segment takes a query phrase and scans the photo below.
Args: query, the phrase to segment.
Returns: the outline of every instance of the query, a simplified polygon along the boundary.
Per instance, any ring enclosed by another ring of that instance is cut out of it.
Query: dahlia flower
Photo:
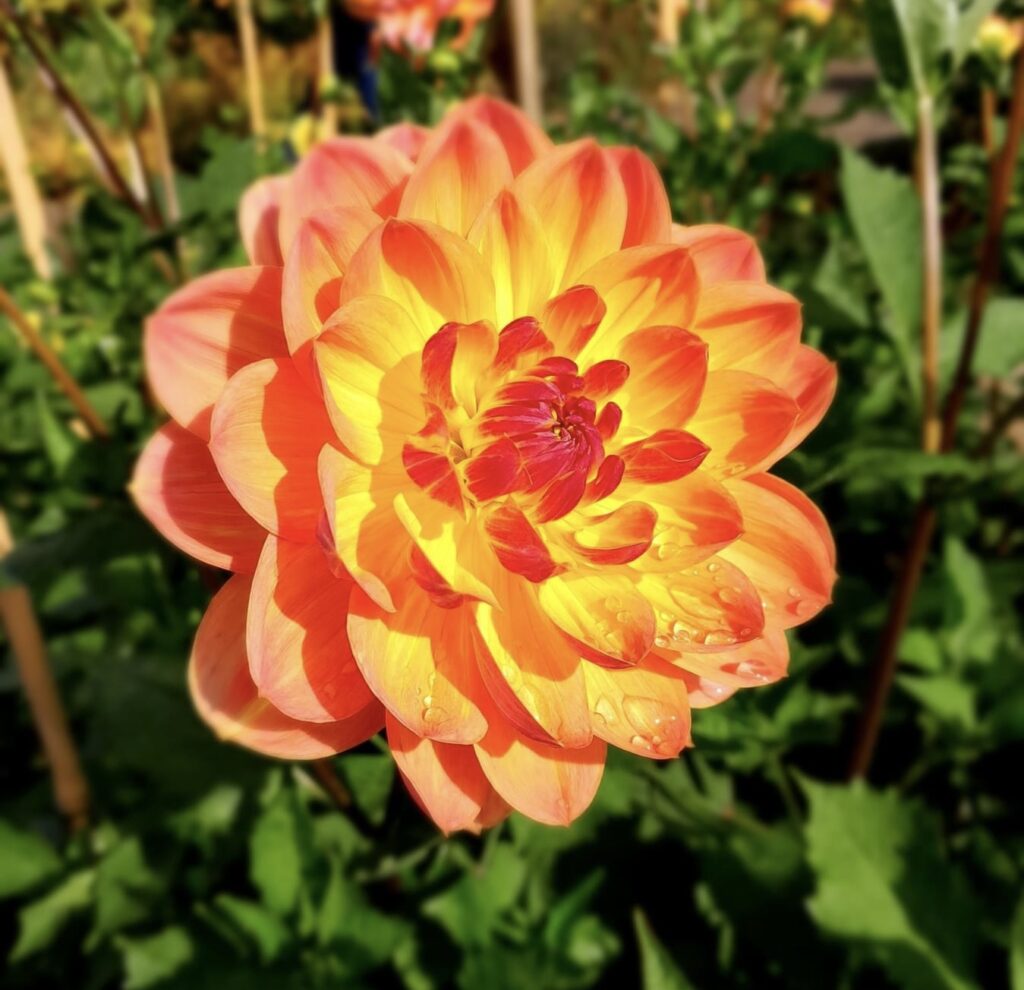
[[[1008,61],[1015,55],[1024,40],[1024,22],[1017,20],[1010,20],[998,15],[992,14],[984,18],[975,40],[975,47],[981,54],[990,56],[998,61]]]
[[[656,168],[636,150],[580,142],[558,147],[511,106],[480,97],[458,107],[431,133],[405,126],[372,139],[336,138],[317,146],[290,176],[263,180],[243,197],[240,225],[252,265],[201,277],[172,296],[146,324],[145,356],[152,387],[172,417],[143,451],[131,485],[137,504],[165,537],[198,560],[233,572],[200,622],[188,679],[196,707],[220,737],[289,760],[329,757],[384,729],[400,773],[419,804],[443,830],[484,828],[514,809],[543,823],[568,824],[587,807],[597,789],[609,743],[642,757],[671,759],[690,743],[691,711],[784,676],[788,657],[785,630],[811,618],[831,599],[834,546],[822,515],[800,490],[766,472],[819,422],[834,394],[835,368],[801,341],[800,307],[790,295],[768,285],[757,248],[745,234],[720,226],[675,227]]]
[[[399,52],[405,49],[417,54],[424,54],[433,47],[436,33],[443,20],[450,19],[460,21],[460,32],[452,42],[452,47],[458,49],[468,43],[478,23],[492,15],[495,0],[345,0],[347,11],[356,18],[374,23],[375,27],[374,35],[375,41]]]
[[[784,0],[783,7],[783,16],[788,20],[805,22],[817,27],[825,25],[831,18],[834,11],[834,5],[833,0]]]

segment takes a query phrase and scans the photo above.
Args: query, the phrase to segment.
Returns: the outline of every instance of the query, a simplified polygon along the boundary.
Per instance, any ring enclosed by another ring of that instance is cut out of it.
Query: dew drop
[[[721,566],[718,562],[713,561],[708,563],[706,568],[709,573],[714,573],[719,570]]]
[[[602,695],[598,698],[593,707],[593,712],[605,725],[610,726],[614,724],[617,720],[616,710],[614,705],[607,696]]]

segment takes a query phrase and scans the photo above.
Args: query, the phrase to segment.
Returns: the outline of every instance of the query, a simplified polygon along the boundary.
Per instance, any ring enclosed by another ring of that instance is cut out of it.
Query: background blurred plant
[[[183,661],[209,590],[201,573],[160,542],[133,512],[123,489],[140,442],[159,418],[141,387],[140,326],[179,275],[241,262],[233,210],[251,179],[281,167],[297,114],[321,120],[320,26],[326,11],[303,0],[253,0],[267,140],[252,139],[233,4],[21,3],[18,7],[89,116],[143,211],[125,204],[38,80],[37,63],[2,11],[3,58],[45,208],[53,278],[32,269],[12,213],[0,203],[0,284],[76,380],[112,435],[91,441],[77,411],[7,322],[0,329],[0,502],[18,539],[0,574],[30,588],[93,795],[92,826],[66,838],[10,656],[1,668],[0,938],[10,987],[338,986],[663,987],[1024,987],[1023,806],[1016,775],[1024,740],[1021,400],[1024,351],[1024,218],[1020,169],[1006,168],[1009,207],[994,257],[953,450],[922,450],[923,211],[913,166],[922,92],[930,98],[942,244],[935,399],[948,395],[964,340],[1010,116],[1016,54],[977,31],[996,4],[919,0],[840,5],[822,26],[746,0],[698,0],[680,17],[678,45],[654,41],[657,12],[631,0],[540,4],[546,122],[563,139],[587,133],[641,145],[662,167],[680,220],[730,222],[757,233],[774,280],[802,298],[812,342],[840,362],[840,393],[829,417],[783,472],[818,499],[837,531],[841,577],[834,606],[801,634],[787,682],[696,714],[695,750],[664,766],[612,761],[593,809],[569,831],[551,831],[516,818],[483,839],[440,839],[394,783],[391,759],[371,745],[331,762],[355,802],[344,815],[330,801],[317,768],[273,765],[211,740],[186,703]],[[502,11],[456,53],[450,25],[422,65],[383,51],[377,64],[380,123],[435,120],[453,98],[513,78],[509,35]],[[902,636],[895,637],[877,748],[869,747],[871,784],[843,782],[859,738],[889,600],[920,505],[933,515]],[[353,77],[327,89],[340,127],[358,131],[372,126]],[[147,79],[162,98],[179,208],[170,208]],[[997,11],[1012,26],[1020,12],[1009,3]]]

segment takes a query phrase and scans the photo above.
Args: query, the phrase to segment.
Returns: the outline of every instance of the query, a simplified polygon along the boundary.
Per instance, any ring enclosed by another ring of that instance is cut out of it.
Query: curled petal
[[[332,138],[317,145],[300,163],[290,177],[282,202],[280,228],[282,253],[287,257],[291,243],[301,223],[308,216],[332,207],[343,206],[368,208],[382,216],[390,215],[397,204],[397,192],[412,169],[412,164],[406,155],[385,143],[366,138]]]
[[[510,503],[497,507],[486,516],[485,529],[497,558],[506,569],[535,583],[543,582],[559,570],[541,534],[518,507]]]
[[[376,213],[366,207],[348,206],[318,211],[302,221],[293,240],[284,271],[281,306],[289,351],[295,354],[321,333],[324,322],[338,309],[342,278],[354,253],[370,232],[381,222]]]
[[[352,581],[334,576],[320,547],[291,543],[268,537],[252,582],[247,625],[247,649],[250,673],[259,693],[285,715],[304,721],[325,722],[351,717],[374,700],[351,654],[346,633],[346,616]]]
[[[220,589],[210,604],[199,626],[189,665],[189,684],[194,704],[199,714],[222,740],[234,742],[267,755],[285,759],[319,759],[347,750],[367,740],[384,725],[383,708],[373,700],[351,717],[340,721],[316,723],[289,718],[258,694],[249,672],[245,646],[246,615],[250,589],[250,579],[235,575]]]
[[[686,652],[720,652],[760,637],[765,624],[765,617],[758,590],[742,570],[718,556],[698,567],[680,572],[663,574],[645,572],[638,584],[638,589],[652,605],[657,616],[656,647]]]
[[[288,180],[284,175],[259,179],[248,187],[241,198],[239,209],[239,224],[242,238],[248,257],[253,265],[281,266],[283,261],[278,232],[280,202]]]
[[[550,579],[540,586],[538,594],[540,605],[546,615],[588,660],[604,665],[636,665],[653,646],[656,629],[655,614],[650,604],[638,589],[636,581],[628,574],[603,568],[595,571],[575,571]]]
[[[641,484],[660,484],[675,481],[693,472],[702,464],[709,454],[708,446],[690,433],[680,430],[661,430],[651,436],[631,443],[619,450],[618,454],[625,466],[625,476],[628,481]]]
[[[708,345],[698,337],[679,328],[662,326],[645,328],[628,335],[621,344],[620,357],[630,367],[630,375],[618,400],[631,424],[654,428],[685,425],[698,408],[704,389],[708,365]]]
[[[666,243],[670,241],[672,233],[671,209],[661,176],[652,162],[636,148],[612,148],[607,151],[619,171],[625,190],[628,207],[626,227],[620,247],[626,248],[642,244]]]
[[[580,514],[573,536],[573,550],[576,555],[595,564],[605,565],[626,564],[644,555],[651,546],[657,520],[657,512],[645,502],[628,502],[613,511],[595,516]]]
[[[485,649],[480,654],[480,669],[490,695],[502,713],[522,732],[530,736],[571,748],[588,746],[592,736],[586,705],[585,688],[579,657],[538,606],[532,585],[514,580],[501,596],[501,610],[482,603],[475,606],[477,626]]]
[[[348,617],[348,634],[354,656],[371,690],[397,720],[414,734],[443,742],[467,745],[480,739],[488,728],[478,704],[485,695],[476,667],[477,644],[472,618],[467,608],[444,609],[436,607],[426,592],[410,579],[396,586],[394,612],[385,612],[358,589],[353,590]]]
[[[176,421],[204,440],[208,439],[212,409],[233,374],[248,364],[266,357],[283,357],[287,353],[282,327],[280,301],[282,272],[278,268],[254,267],[221,271],[198,278],[172,295],[146,323],[144,343],[147,374],[156,396]]]
[[[557,353],[569,357],[576,357],[588,343],[606,314],[606,305],[592,286],[579,285],[568,289],[548,302],[543,311],[541,322],[545,334],[551,341]]]
[[[459,404],[470,415],[475,414],[481,386],[493,364],[498,351],[498,335],[487,321],[469,325],[448,323],[427,341],[423,348],[420,373],[426,399],[443,409],[450,409]]]
[[[609,669],[593,664],[586,664],[584,670],[595,735],[610,744],[641,756],[664,759],[677,756],[684,747],[691,744],[690,733],[691,720],[687,679],[683,672],[665,661],[651,656],[638,666],[625,669]]]
[[[483,209],[512,179],[512,171],[502,144],[492,131],[468,119],[449,117],[433,134],[424,147],[416,168],[407,183],[398,212],[401,217],[430,221],[461,235],[466,234]]]
[[[755,241],[746,233],[731,227],[710,224],[689,226],[673,225],[672,240],[690,251],[698,270],[702,286],[707,287],[721,281],[765,281],[765,268]]]
[[[537,158],[551,150],[552,144],[547,135],[520,110],[506,102],[486,96],[476,96],[466,101],[452,111],[451,116],[476,122],[486,127],[496,135],[504,148],[514,174],[517,175]]]
[[[834,546],[817,509],[802,492],[780,480],[763,474],[748,480],[730,482],[729,488],[740,507],[744,523],[744,534],[723,552],[723,557],[739,567],[757,586],[765,603],[766,613],[773,624],[786,628],[808,621],[831,601],[831,592],[836,576],[834,566]]]
[[[442,743],[421,737],[411,732],[393,716],[387,715],[387,732],[390,751],[411,794],[427,815],[447,834],[460,830],[479,832],[486,816],[487,824],[492,824],[496,804],[503,805],[484,774],[472,747]]]
[[[587,809],[596,794],[603,772],[607,744],[597,738],[583,748],[567,749],[537,741],[518,732],[496,712],[489,720],[489,732],[475,747],[481,768],[497,792],[516,810],[536,821],[547,824],[567,826]]]
[[[129,490],[139,509],[165,538],[190,556],[213,566],[245,573],[253,572],[267,534],[265,530],[241,508],[220,477],[206,444],[178,425],[170,421],[149,440],[135,467]]]
[[[687,426],[711,449],[703,465],[717,476],[729,477],[766,469],[783,455],[786,443],[800,414],[797,404],[788,394],[766,379],[741,371],[718,371],[709,373],[702,403]]]
[[[232,378],[215,408],[211,429],[210,449],[217,468],[232,494],[252,517],[272,533],[302,542],[313,542],[323,507],[317,475],[317,461],[321,448],[334,437],[320,397],[287,359],[252,363]]]

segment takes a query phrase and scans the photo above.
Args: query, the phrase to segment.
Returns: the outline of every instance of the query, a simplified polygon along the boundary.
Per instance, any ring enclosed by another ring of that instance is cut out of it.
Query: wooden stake
[[[251,132],[258,139],[262,140],[266,134],[266,127],[256,28],[250,0],[236,0],[236,14],[245,75]]]
[[[22,584],[0,587],[0,620],[10,644],[38,737],[50,769],[56,804],[67,820],[72,831],[78,831],[87,826],[89,813],[89,791],[58,689],[50,667],[40,629],[28,591]],[[13,551],[13,541],[4,514],[0,510],[0,562]]]
[[[922,234],[924,267],[922,313],[922,448],[927,453],[938,453],[941,443],[941,429],[939,389],[939,339],[941,327],[942,279],[941,196],[933,102],[930,95],[922,95],[918,102],[917,167],[922,214]]]
[[[510,12],[517,87],[517,99],[524,112],[539,125],[543,123],[542,84],[539,54],[539,48],[534,5],[534,0],[510,0]]]
[[[43,201],[30,166],[30,161],[18,116],[16,104],[3,61],[0,61],[0,156],[24,248],[38,277],[48,281],[53,278],[53,266],[46,246],[47,230]]]

